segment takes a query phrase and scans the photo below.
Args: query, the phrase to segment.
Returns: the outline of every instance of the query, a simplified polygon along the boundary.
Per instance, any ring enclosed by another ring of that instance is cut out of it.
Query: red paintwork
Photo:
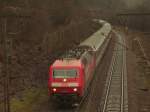
[[[51,94],[58,94],[56,93],[60,94],[75,94],[80,95],[80,92],[76,91],[78,92],[74,92],[73,90],[74,88],[73,87],[67,88],[69,87],[58,87],[56,91],[57,92],[53,92],[51,89]],[[81,88],[78,87],[77,89],[80,91],[81,91]],[[65,90],[65,93],[64,92]]]
[[[81,65],[81,60],[73,59],[69,59],[71,60],[56,60],[53,64],[52,66],[55,67],[75,67],[73,66],[81,67],[82,63]]]
[[[74,93],[79,95],[80,97],[83,93],[82,94],[83,90],[82,92],[83,86],[83,79],[82,81],[83,77],[83,73],[82,66],[81,64],[80,67],[72,66],[66,67],[68,66],[63,67],[57,66],[59,67],[55,66],[56,67],[52,66],[50,67],[50,71],[49,75],[50,73],[49,82],[48,86],[49,84],[50,95],[53,94],[58,93],[58,94],[60,93],[61,94],[63,90],[67,91],[67,94]],[[54,79],[52,76],[52,69],[55,69],[53,68],[58,69],[69,69],[74,68],[78,70],[79,74],[80,75],[76,78],[67,78],[67,81],[65,82],[62,80],[65,78],[59,78],[55,79],[57,78]],[[55,87],[51,87],[51,84],[54,83],[56,83],[54,82],[61,83],[64,85],[66,84],[66,87],[57,87],[59,88]],[[76,87],[67,87],[68,82],[69,83],[77,83],[80,85]],[[73,92],[73,88],[78,88],[78,91],[77,92]],[[52,91],[53,88],[57,88],[58,90],[55,92]]]
[[[84,63],[83,65],[80,59],[79,60],[75,59],[71,60],[57,60],[50,66],[49,75],[49,84],[48,82],[49,89],[49,93],[50,95],[59,94],[64,94],[64,90],[65,92],[65,94],[75,94],[80,97],[84,96],[85,90],[88,86],[89,82],[92,80],[94,68],[95,68],[95,60],[93,55],[91,61],[88,65],[85,66]],[[79,72],[79,74],[77,78],[67,78],[67,81],[65,82],[63,82],[63,78],[55,78],[55,80],[52,76],[52,72],[54,68],[57,69],[71,69],[73,68],[78,70]],[[65,87],[52,87],[52,83],[60,83]],[[76,83],[80,84],[76,87],[70,87],[66,85],[69,83]],[[74,92],[73,89],[76,88],[79,90],[76,92]],[[86,68],[87,70],[86,72],[89,74],[85,74],[84,72]],[[54,93],[53,88],[56,88],[57,89]],[[85,77],[88,79],[87,81],[85,78]]]

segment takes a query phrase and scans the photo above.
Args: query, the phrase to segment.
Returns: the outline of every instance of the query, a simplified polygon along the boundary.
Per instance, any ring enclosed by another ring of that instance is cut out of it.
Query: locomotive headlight
[[[73,91],[76,92],[77,92],[77,88],[74,88]]]
[[[64,82],[68,81],[66,80],[68,79],[63,79]]]
[[[57,89],[55,88],[53,88],[53,92],[56,92]]]

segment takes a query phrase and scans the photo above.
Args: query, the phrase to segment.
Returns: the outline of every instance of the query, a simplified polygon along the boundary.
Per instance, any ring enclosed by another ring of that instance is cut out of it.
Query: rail
[[[101,101],[100,106],[98,110],[98,112],[108,112],[112,111],[119,112],[128,112],[128,106],[127,89],[127,81],[126,64],[126,50],[123,45],[125,45],[125,40],[123,40],[121,36],[117,33],[115,31],[115,33],[118,37],[118,42],[121,43],[122,43],[122,45],[116,43],[112,60],[111,65],[109,69],[108,75],[106,83],[106,86],[104,92],[103,97]]]
[[[95,74],[89,86],[89,88],[86,94],[82,99],[77,108],[75,112],[79,112],[85,102],[87,97],[88,97],[89,94],[87,93],[89,93],[91,89],[90,89],[93,82],[95,78]],[[99,57],[99,61],[101,61],[101,60],[104,55],[104,53],[105,53],[109,43],[111,39],[111,35],[109,39],[108,37],[106,41],[102,47],[101,52]]]
[[[150,62],[149,62],[147,54],[146,54],[142,44],[139,39],[140,38],[136,38],[135,40],[138,44],[140,48],[141,53],[142,51],[143,56],[146,60],[148,66],[149,65],[150,67]]]

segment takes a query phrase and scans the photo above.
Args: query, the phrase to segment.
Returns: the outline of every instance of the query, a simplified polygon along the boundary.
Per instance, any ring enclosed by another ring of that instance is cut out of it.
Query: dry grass
[[[48,97],[47,92],[43,89],[33,89],[29,90],[25,90],[23,94],[23,98],[20,100],[17,98],[12,98],[11,103],[11,111],[14,112],[33,112],[35,106],[39,105],[44,102],[47,98]]]

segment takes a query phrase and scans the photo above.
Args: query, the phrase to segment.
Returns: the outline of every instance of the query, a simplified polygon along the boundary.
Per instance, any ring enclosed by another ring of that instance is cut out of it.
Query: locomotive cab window
[[[54,69],[53,72],[53,78],[77,78],[78,77],[78,73],[76,69]]]

